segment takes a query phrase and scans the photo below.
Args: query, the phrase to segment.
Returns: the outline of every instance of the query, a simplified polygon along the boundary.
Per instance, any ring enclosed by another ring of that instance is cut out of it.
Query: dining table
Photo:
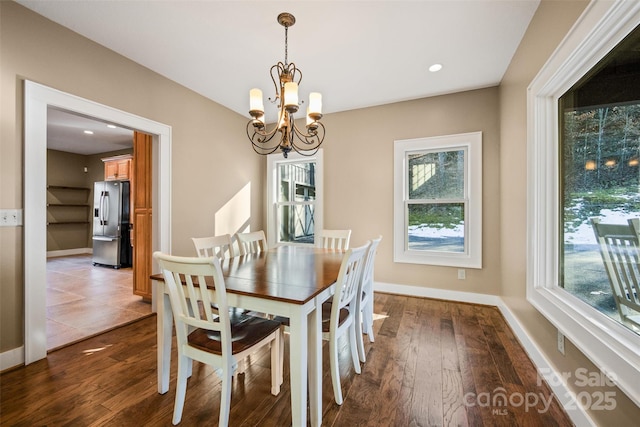
[[[309,417],[311,426],[320,426],[322,422],[322,303],[332,296],[345,251],[295,245],[281,245],[259,253],[227,258],[221,262],[227,293],[228,305],[256,312],[290,318],[290,374],[292,426],[307,426],[307,398],[309,403]],[[165,394],[169,388],[173,318],[170,301],[162,274],[152,274],[151,278],[155,288],[153,293],[157,311],[157,355],[158,393]]]

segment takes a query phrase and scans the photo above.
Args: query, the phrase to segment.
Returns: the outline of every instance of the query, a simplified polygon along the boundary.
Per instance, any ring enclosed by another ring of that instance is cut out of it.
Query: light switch
[[[0,209],[0,226],[18,226],[22,225],[22,209]]]

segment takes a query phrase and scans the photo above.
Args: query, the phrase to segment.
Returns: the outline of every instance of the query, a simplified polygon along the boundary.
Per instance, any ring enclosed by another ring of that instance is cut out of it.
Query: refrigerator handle
[[[103,225],[108,225],[109,207],[109,194],[106,190],[103,194],[104,194],[104,199],[103,216]]]
[[[100,225],[104,225],[103,222],[104,201],[104,191],[101,191],[100,195],[99,208],[99,217]]]

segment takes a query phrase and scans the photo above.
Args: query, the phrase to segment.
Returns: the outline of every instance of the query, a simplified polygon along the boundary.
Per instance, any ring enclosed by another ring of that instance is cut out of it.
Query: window
[[[268,227],[268,242],[271,247],[280,244],[314,244],[314,231],[322,226],[322,150],[319,150],[314,156],[302,156],[291,152],[286,160],[281,154],[272,154],[268,156],[268,176],[267,180],[268,192],[268,211],[267,215]]]
[[[600,248],[592,223],[594,219],[606,227],[610,224],[628,225],[628,220],[640,216],[640,173],[639,169],[640,141],[640,94],[630,90],[618,92],[623,98],[606,105],[587,105],[601,100],[596,96],[605,93],[597,89],[603,85],[613,86],[626,82],[617,75],[613,77],[608,66],[604,66],[603,70],[570,90],[560,98],[561,126],[560,142],[562,155],[560,162],[562,196],[560,203],[561,224],[559,285],[569,292],[601,312],[639,333],[640,324],[633,319],[640,319],[639,295],[632,282],[637,281],[638,253],[633,249],[620,247],[617,240],[612,246]],[[586,105],[575,105],[577,100],[589,99]],[[613,260],[613,264],[604,264],[602,256]],[[635,100],[627,101],[625,96],[639,97]],[[628,267],[616,272],[615,266]],[[635,78],[640,78],[640,70],[636,70]],[[611,91],[606,98],[612,102]],[[620,45],[613,52],[620,52]],[[628,283],[633,289],[629,292]],[[608,275],[607,266],[612,276]]]
[[[400,262],[477,268],[481,268],[482,228],[481,212],[482,186],[481,182],[482,136],[480,132],[407,140],[395,141],[394,170],[395,175],[394,204],[394,261]]]
[[[640,336],[588,302],[583,292],[570,291],[578,287],[580,268],[574,261],[582,261],[574,246],[578,235],[574,232],[583,225],[583,218],[602,215],[609,211],[627,214],[636,207],[623,208],[625,199],[632,204],[639,178],[635,171],[636,189],[631,192],[628,183],[634,176],[633,156],[606,131],[621,128],[612,125],[632,112],[634,102],[621,102],[614,98],[615,90],[599,91],[599,99],[588,100],[573,91],[600,71],[602,60],[628,35],[640,24],[640,3],[623,1],[593,2],[529,86],[528,95],[528,212],[527,299],[599,367],[607,372],[631,399],[640,395],[640,382],[636,381],[640,373]],[[602,132],[601,145],[598,155],[598,132]],[[613,174],[604,182],[598,174]],[[606,203],[600,206],[593,203],[597,198]],[[603,262],[596,257],[592,264]],[[629,93],[637,84],[625,89]]]

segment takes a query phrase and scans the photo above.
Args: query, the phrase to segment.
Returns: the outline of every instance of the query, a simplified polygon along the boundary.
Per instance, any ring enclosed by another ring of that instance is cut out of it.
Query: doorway
[[[129,237],[132,211],[130,203],[122,203],[126,217],[119,211],[110,222],[109,236],[117,236],[115,254],[107,259],[116,265],[102,265],[104,256],[96,258],[95,233],[105,233],[104,225],[97,223],[94,211],[99,199],[95,191],[95,183],[113,180],[128,181],[131,196],[126,201],[133,200],[136,187],[130,172],[134,149],[134,131],[114,123],[109,123],[48,106],[47,117],[47,278],[46,300],[47,314],[46,334],[48,352],[151,315],[151,302],[134,295],[133,270]],[[151,185],[150,180],[140,180],[145,185]]]
[[[43,202],[46,198],[47,107],[55,107],[101,120],[120,124],[131,129],[136,129],[153,136],[153,192],[152,203],[155,211],[152,232],[153,250],[170,251],[170,178],[171,129],[169,126],[32,82],[25,80],[25,112],[24,116],[25,134],[24,199],[24,234],[25,330],[24,363],[28,364],[46,357],[46,206]]]

